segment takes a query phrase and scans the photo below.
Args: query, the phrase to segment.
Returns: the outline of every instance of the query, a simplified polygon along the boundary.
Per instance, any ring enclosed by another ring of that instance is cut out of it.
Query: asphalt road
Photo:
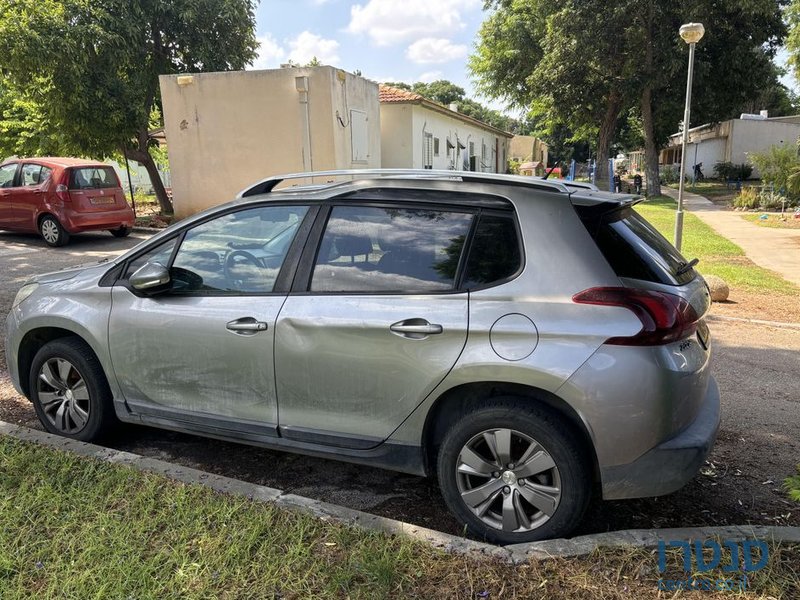
[[[722,393],[723,423],[718,442],[704,470],[679,492],[660,498],[592,504],[579,533],[631,528],[755,523],[800,526],[800,506],[789,503],[779,484],[800,462],[800,330],[781,329],[748,324],[716,321],[711,323],[714,346],[714,370]],[[458,524],[449,516],[434,482],[425,479],[371,468],[289,454],[142,427],[126,427],[110,446],[266,485],[452,533],[459,533]],[[75,235],[67,248],[49,249],[38,237],[0,232],[0,314],[8,311],[16,291],[29,276],[116,255],[148,237],[141,233],[119,240],[106,233]],[[16,395],[6,375],[4,349],[0,349],[0,420],[41,428],[28,401]]]

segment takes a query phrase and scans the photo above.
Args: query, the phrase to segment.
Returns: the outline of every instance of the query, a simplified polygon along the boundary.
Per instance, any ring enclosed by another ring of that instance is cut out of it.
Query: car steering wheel
[[[224,263],[224,274],[227,279],[238,279],[232,271],[237,264],[237,259],[240,258],[249,263],[254,265],[260,269],[264,268],[259,258],[247,251],[243,250],[235,250],[227,254]]]

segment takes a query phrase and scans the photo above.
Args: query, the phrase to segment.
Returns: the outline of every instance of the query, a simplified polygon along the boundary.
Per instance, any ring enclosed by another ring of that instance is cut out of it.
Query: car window
[[[176,242],[174,238],[159,245],[131,261],[128,265],[122,278],[127,279],[140,268],[148,263],[159,263],[167,267]]]
[[[520,246],[516,226],[512,215],[493,215],[487,214],[480,217],[471,245],[465,273],[463,288],[471,288],[489,285],[507,279],[516,273],[521,268],[521,257]]]
[[[69,189],[94,189],[115,188],[120,186],[117,176],[113,168],[109,167],[91,167],[73,168],[70,173],[69,184]]]
[[[318,252],[311,283],[311,290],[319,292],[441,292],[453,289],[463,247],[473,219],[473,214],[435,210],[340,206],[332,210]]]
[[[271,292],[291,243],[308,209],[304,206],[279,207],[272,206],[251,209],[227,214],[197,226],[187,232],[173,263],[173,277],[185,284],[181,291],[241,294]]]
[[[17,163],[0,166],[0,187],[5,188],[13,187],[14,183],[14,176],[16,172],[17,168]]]
[[[28,163],[23,165],[21,175],[22,180],[21,185],[26,187],[33,186],[37,186],[43,183],[48,179],[52,169],[36,164]]]

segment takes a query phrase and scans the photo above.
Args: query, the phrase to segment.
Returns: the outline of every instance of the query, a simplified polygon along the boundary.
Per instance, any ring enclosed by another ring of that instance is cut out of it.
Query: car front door
[[[11,163],[0,166],[0,228],[16,229],[18,225],[15,213],[14,215],[12,200],[15,187],[15,180],[18,167],[18,163]]]
[[[281,311],[276,328],[276,366],[281,436],[299,441],[365,449],[383,442],[442,380],[456,362],[465,344],[468,324],[468,294],[459,292],[456,279],[462,252],[474,215],[457,209],[428,207],[408,209],[401,205],[332,206],[318,246],[308,243],[293,291]]]
[[[274,376],[273,349],[276,318],[285,299],[295,261],[286,256],[298,256],[314,209],[304,206],[269,206],[235,210],[192,227],[176,238],[164,243],[132,261],[113,288],[113,305],[109,326],[109,344],[116,376],[129,408],[146,422],[160,424],[173,423],[190,430],[255,440],[276,435],[277,407]],[[150,296],[135,292],[127,280],[141,265],[156,263],[168,266],[172,280],[170,291]]]

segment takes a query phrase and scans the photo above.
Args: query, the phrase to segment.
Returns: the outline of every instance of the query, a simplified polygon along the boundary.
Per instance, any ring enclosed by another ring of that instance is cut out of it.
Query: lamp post
[[[681,163],[675,231],[675,246],[680,252],[682,239],[683,219],[683,201],[687,145],[690,120],[690,112],[693,76],[695,46],[702,38],[705,32],[704,26],[700,23],[689,23],[681,26],[679,30],[680,37],[689,45],[689,59],[684,118],[683,123],[682,148]]]

